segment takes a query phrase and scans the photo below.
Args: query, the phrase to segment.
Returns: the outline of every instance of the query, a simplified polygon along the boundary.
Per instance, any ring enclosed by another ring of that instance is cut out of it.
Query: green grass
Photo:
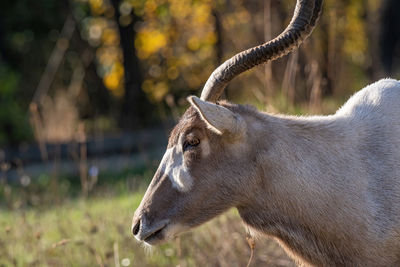
[[[130,228],[133,214],[139,204],[156,166],[151,165],[124,170],[118,173],[101,173],[97,184],[87,197],[83,197],[78,177],[67,177],[60,174],[56,177],[43,174],[28,185],[0,183],[0,266],[181,266],[246,266],[251,252],[245,238],[245,228],[236,211],[232,210],[208,223],[165,244],[151,249],[140,244],[132,237]],[[251,266],[293,266],[293,264],[277,244],[266,238],[262,238],[256,242],[255,258]]]
[[[130,259],[131,262],[140,258],[145,259],[147,265],[172,265],[176,259],[172,257],[160,257],[157,253],[147,256],[145,250],[139,246],[130,236],[130,224],[134,209],[140,201],[142,194],[136,194],[105,198],[99,198],[87,200],[80,199],[64,203],[55,207],[39,211],[34,209],[14,211],[3,211],[0,220],[0,264],[23,266],[31,265],[44,266],[92,266],[96,264],[114,265],[114,258],[118,253],[120,260],[125,258]],[[172,245],[165,245],[163,249],[167,249]]]
[[[134,240],[130,233],[131,218],[142,197],[142,192],[127,194],[115,196],[97,196],[87,200],[80,198],[65,201],[52,207],[40,208],[33,207],[14,210],[5,209],[1,210],[0,223],[0,266],[115,266],[116,261],[125,266],[155,266],[245,266],[247,262],[250,252],[245,240],[245,230],[237,213],[233,210],[197,229],[150,251]],[[256,257],[252,265],[287,266],[292,264],[277,245],[273,242],[266,239],[257,241]]]

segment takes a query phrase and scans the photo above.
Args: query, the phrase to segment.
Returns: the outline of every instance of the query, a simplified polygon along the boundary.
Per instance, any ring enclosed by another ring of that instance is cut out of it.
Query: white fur
[[[192,188],[193,180],[189,172],[184,163],[183,156],[182,146],[179,144],[171,148],[167,149],[164,155],[160,165],[162,165],[163,173],[168,176],[172,183],[173,187],[177,189],[182,192],[188,192]]]

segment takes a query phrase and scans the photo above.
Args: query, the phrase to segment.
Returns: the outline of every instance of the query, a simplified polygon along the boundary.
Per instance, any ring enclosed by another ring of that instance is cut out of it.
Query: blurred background
[[[245,237],[245,230],[235,210],[231,211],[194,231],[149,252],[135,242],[130,233],[131,218],[164,152],[170,130],[188,105],[185,99],[189,95],[197,95],[213,69],[235,53],[269,40],[281,32],[290,21],[296,0],[67,0],[61,1],[39,0],[0,1],[0,266],[196,266],[245,266],[250,254]],[[232,102],[254,105],[264,111],[294,114],[332,114],[351,95],[373,81],[384,77],[400,78],[400,2],[396,0],[325,0],[322,16],[312,36],[294,53],[245,73],[230,83],[224,96]],[[294,266],[282,250],[272,241],[262,239],[257,242],[253,266]]]

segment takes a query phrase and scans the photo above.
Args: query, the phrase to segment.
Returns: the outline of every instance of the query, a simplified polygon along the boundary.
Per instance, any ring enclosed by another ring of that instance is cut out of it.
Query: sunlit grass
[[[131,262],[140,258],[147,259],[144,250],[130,237],[130,224],[134,209],[138,204],[141,198],[141,194],[132,194],[131,196],[127,195],[102,199],[78,200],[67,202],[52,209],[41,211],[32,209],[17,211],[3,211],[0,220],[0,241],[0,260],[1,264],[24,266],[31,264],[38,265],[61,266],[77,264],[81,266],[91,266],[95,264],[114,263],[114,258],[118,253],[120,260],[128,258]],[[160,262],[155,255],[149,257],[148,262]],[[172,264],[170,259],[166,264]]]
[[[122,266],[242,266],[246,264],[250,251],[245,240],[245,230],[237,213],[233,210],[203,226],[188,233],[179,238],[159,247],[149,250],[136,242],[131,235],[130,230],[131,220],[134,210],[138,205],[142,197],[141,193],[124,194],[119,196],[97,197],[89,200],[79,199],[68,201],[54,207],[41,210],[33,208],[14,211],[10,210],[2,210],[0,220],[0,266],[15,266],[114,266],[116,261]],[[283,266],[287,266],[292,264],[277,245],[266,239],[257,241],[256,258],[254,264],[269,264]]]

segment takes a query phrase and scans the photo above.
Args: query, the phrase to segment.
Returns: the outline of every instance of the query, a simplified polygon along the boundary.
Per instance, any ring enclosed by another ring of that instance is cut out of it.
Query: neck
[[[351,249],[345,241],[352,241],[353,236],[346,232],[346,227],[340,222],[355,222],[358,218],[344,210],[339,218],[336,213],[344,204],[351,202],[351,197],[342,191],[338,191],[338,182],[346,187],[348,181],[340,175],[340,171],[335,166],[343,166],[343,160],[351,160],[351,151],[345,152],[352,146],[346,143],[347,138],[342,135],[342,121],[332,116],[303,118],[299,117],[282,117],[257,114],[257,117],[249,118],[252,131],[250,142],[254,147],[253,151],[257,151],[257,166],[260,166],[257,186],[249,197],[250,201],[246,205],[238,206],[239,213],[245,222],[253,230],[276,238],[290,255],[301,262],[316,265],[345,265],[350,264]],[[338,155],[337,151],[343,152]]]

